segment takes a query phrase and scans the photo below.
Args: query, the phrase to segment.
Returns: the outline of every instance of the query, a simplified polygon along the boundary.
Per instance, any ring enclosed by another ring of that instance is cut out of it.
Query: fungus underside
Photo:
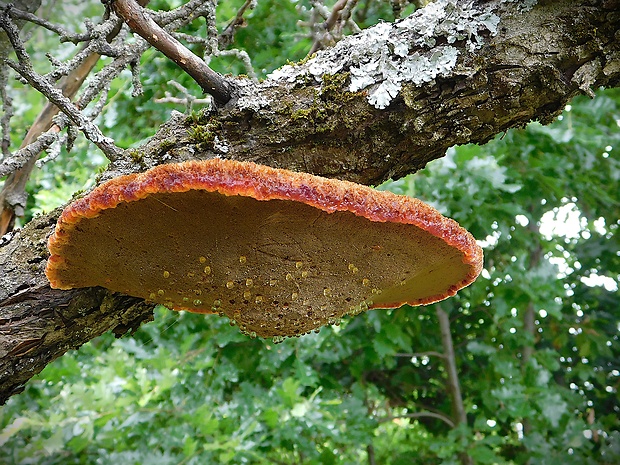
[[[129,176],[126,182],[114,180],[112,189],[104,185],[66,210],[49,245],[52,253],[47,272],[53,287],[65,288],[99,286],[159,303],[173,309],[225,315],[247,335],[276,338],[305,334],[324,325],[337,323],[346,314],[357,314],[370,308],[391,308],[407,303],[415,305],[444,299],[475,279],[481,267],[481,254],[468,232],[420,202],[346,182],[223,160],[161,166],[139,176]],[[415,207],[419,225],[403,223],[403,210]],[[223,179],[213,180],[219,169]],[[235,178],[244,171],[246,178]]]

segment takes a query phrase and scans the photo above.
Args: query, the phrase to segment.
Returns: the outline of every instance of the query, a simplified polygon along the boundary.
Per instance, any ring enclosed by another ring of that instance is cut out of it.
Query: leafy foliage
[[[611,464],[620,462],[620,365],[618,285],[620,278],[620,168],[617,155],[620,144],[620,91],[601,89],[595,99],[577,98],[552,126],[535,124],[500,136],[487,145],[458,147],[417,174],[380,187],[423,199],[455,219],[479,238],[485,249],[485,269],[478,281],[441,305],[449,312],[467,424],[450,425],[452,404],[448,393],[439,327],[434,306],[370,312],[308,336],[279,343],[245,338],[223,319],[157,309],[155,321],[118,340],[109,333],[54,362],[0,409],[0,464],[86,464],[99,463],[200,464],[204,463],[309,464],[456,464],[465,452],[478,464]],[[145,95],[132,99],[129,84],[116,81],[102,122],[121,146],[137,145],[165,119],[175,105],[155,103],[172,77],[190,89],[194,85],[171,64],[154,53],[144,58]],[[267,72],[289,59],[301,58],[310,42],[292,40],[295,28],[292,18],[303,2],[260,2],[248,21],[251,26],[238,32],[236,45],[250,52],[256,68]],[[60,204],[91,180],[102,159],[83,143],[78,143],[73,154],[62,153],[56,164],[44,166],[31,183],[30,215]],[[386,4],[367,3],[369,22],[390,11]],[[36,113],[33,96],[23,102],[23,125]],[[238,5],[220,2],[221,18],[232,17]],[[239,63],[223,61],[216,65],[232,73],[243,72]]]

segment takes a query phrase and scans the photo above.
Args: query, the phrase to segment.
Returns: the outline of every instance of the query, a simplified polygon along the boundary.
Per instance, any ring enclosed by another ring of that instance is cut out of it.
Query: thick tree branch
[[[203,90],[213,96],[218,103],[225,104],[230,100],[232,93],[232,86],[225,78],[209,68],[205,62],[193,53],[171,35],[162,28],[148,15],[146,11],[133,0],[115,0],[112,5],[117,14],[128,24],[131,29],[172,60],[195,80]]]
[[[424,167],[428,161],[441,157],[450,146],[466,143],[483,143],[512,127],[521,127],[533,119],[547,124],[558,115],[572,97],[583,92],[582,87],[616,86],[620,79],[620,45],[615,38],[620,22],[617,1],[593,7],[587,2],[548,2],[525,13],[518,12],[514,4],[483,2],[484,8],[501,18],[495,35],[482,31],[480,47],[470,51],[465,39],[451,44],[459,52],[455,67],[443,75],[418,82],[427,76],[423,67],[406,82],[384,110],[368,104],[368,99],[384,82],[379,82],[351,93],[352,75],[363,59],[358,56],[360,44],[355,37],[345,39],[333,49],[320,52],[306,63],[277,72],[258,86],[239,79],[239,96],[216,115],[203,118],[209,133],[217,138],[220,144],[204,143],[201,157],[222,155],[375,185],[389,178],[398,178]],[[177,159],[196,158],[193,135],[195,126],[165,129],[144,148],[144,166],[158,165],[162,160],[151,155],[164,140],[175,148],[172,152]],[[388,49],[402,40],[403,29],[395,26],[379,25],[384,29],[389,28],[390,41],[376,46]],[[377,39],[370,31],[362,40],[368,53],[389,59],[373,51],[371,41]],[[413,46],[409,54],[428,54],[426,46]],[[445,50],[438,44],[430,50]],[[379,60],[371,55],[370,64]]]
[[[468,142],[483,143],[509,128],[522,126],[534,119],[549,123],[575,95],[587,89],[620,84],[620,1],[542,1],[529,12],[519,12],[517,2],[473,1],[476,19],[484,12],[491,28],[496,15],[495,34],[481,25],[476,43],[464,37],[449,44],[445,36],[434,37],[435,43],[426,43],[418,33],[397,25],[381,24],[365,33],[362,43],[355,37],[345,39],[334,48],[322,51],[303,64],[282,70],[258,85],[249,80],[238,79],[239,93],[223,109],[190,117],[174,116],[151,141],[135,151],[132,157],[113,162],[101,180],[164,163],[221,156],[373,184],[419,170],[430,160],[443,156],[449,146]],[[122,327],[136,325],[150,313],[148,306],[101,289],[50,291],[43,270],[47,255],[45,242],[57,218],[57,211],[34,222],[0,242],[0,402],[19,389],[35,373],[70,347],[77,347],[105,331],[119,326],[118,315],[123,315]],[[385,83],[369,72],[372,84],[351,91],[352,80],[362,65],[370,69],[377,58],[387,58],[404,65],[444,53],[449,45],[457,51],[454,67],[439,72],[429,80],[422,79],[424,68],[399,82],[384,110],[369,104],[369,98]]]

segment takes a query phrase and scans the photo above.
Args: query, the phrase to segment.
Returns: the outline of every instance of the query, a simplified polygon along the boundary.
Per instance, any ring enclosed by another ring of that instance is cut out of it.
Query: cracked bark
[[[302,83],[269,80],[257,85],[239,78],[236,83],[242,89],[227,105],[199,118],[172,117],[148,143],[111,164],[98,182],[120,175],[144,170],[161,163],[222,156],[374,185],[422,169],[429,161],[443,156],[449,146],[471,142],[481,144],[510,128],[523,126],[532,119],[548,124],[576,94],[603,86],[618,86],[620,81],[620,1],[543,1],[528,13],[517,12],[517,2],[505,4],[497,0],[480,2],[492,7],[501,20],[498,33],[473,53],[461,47],[456,69],[448,76],[417,87],[408,84],[385,111],[368,105],[365,92],[347,93],[348,79],[346,72],[317,81],[310,77]],[[120,335],[152,318],[152,306],[131,297],[114,294],[102,289],[51,290],[43,272],[47,257],[46,242],[60,211],[37,218],[21,230],[4,237],[0,243],[0,403],[23,388],[25,383],[54,359],[110,329]]]

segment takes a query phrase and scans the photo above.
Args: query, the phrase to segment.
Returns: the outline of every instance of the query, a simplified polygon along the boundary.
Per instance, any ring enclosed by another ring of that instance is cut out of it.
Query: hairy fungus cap
[[[53,288],[64,289],[97,286],[156,302],[177,310],[225,315],[248,335],[279,338],[303,334],[327,324],[337,323],[342,316],[370,309],[426,304],[445,299],[475,280],[482,268],[482,252],[472,236],[458,224],[417,199],[378,191],[361,185],[242,162],[218,159],[157,166],[143,173],[113,179],[65,208],[48,243],[51,255],[45,272]]]

